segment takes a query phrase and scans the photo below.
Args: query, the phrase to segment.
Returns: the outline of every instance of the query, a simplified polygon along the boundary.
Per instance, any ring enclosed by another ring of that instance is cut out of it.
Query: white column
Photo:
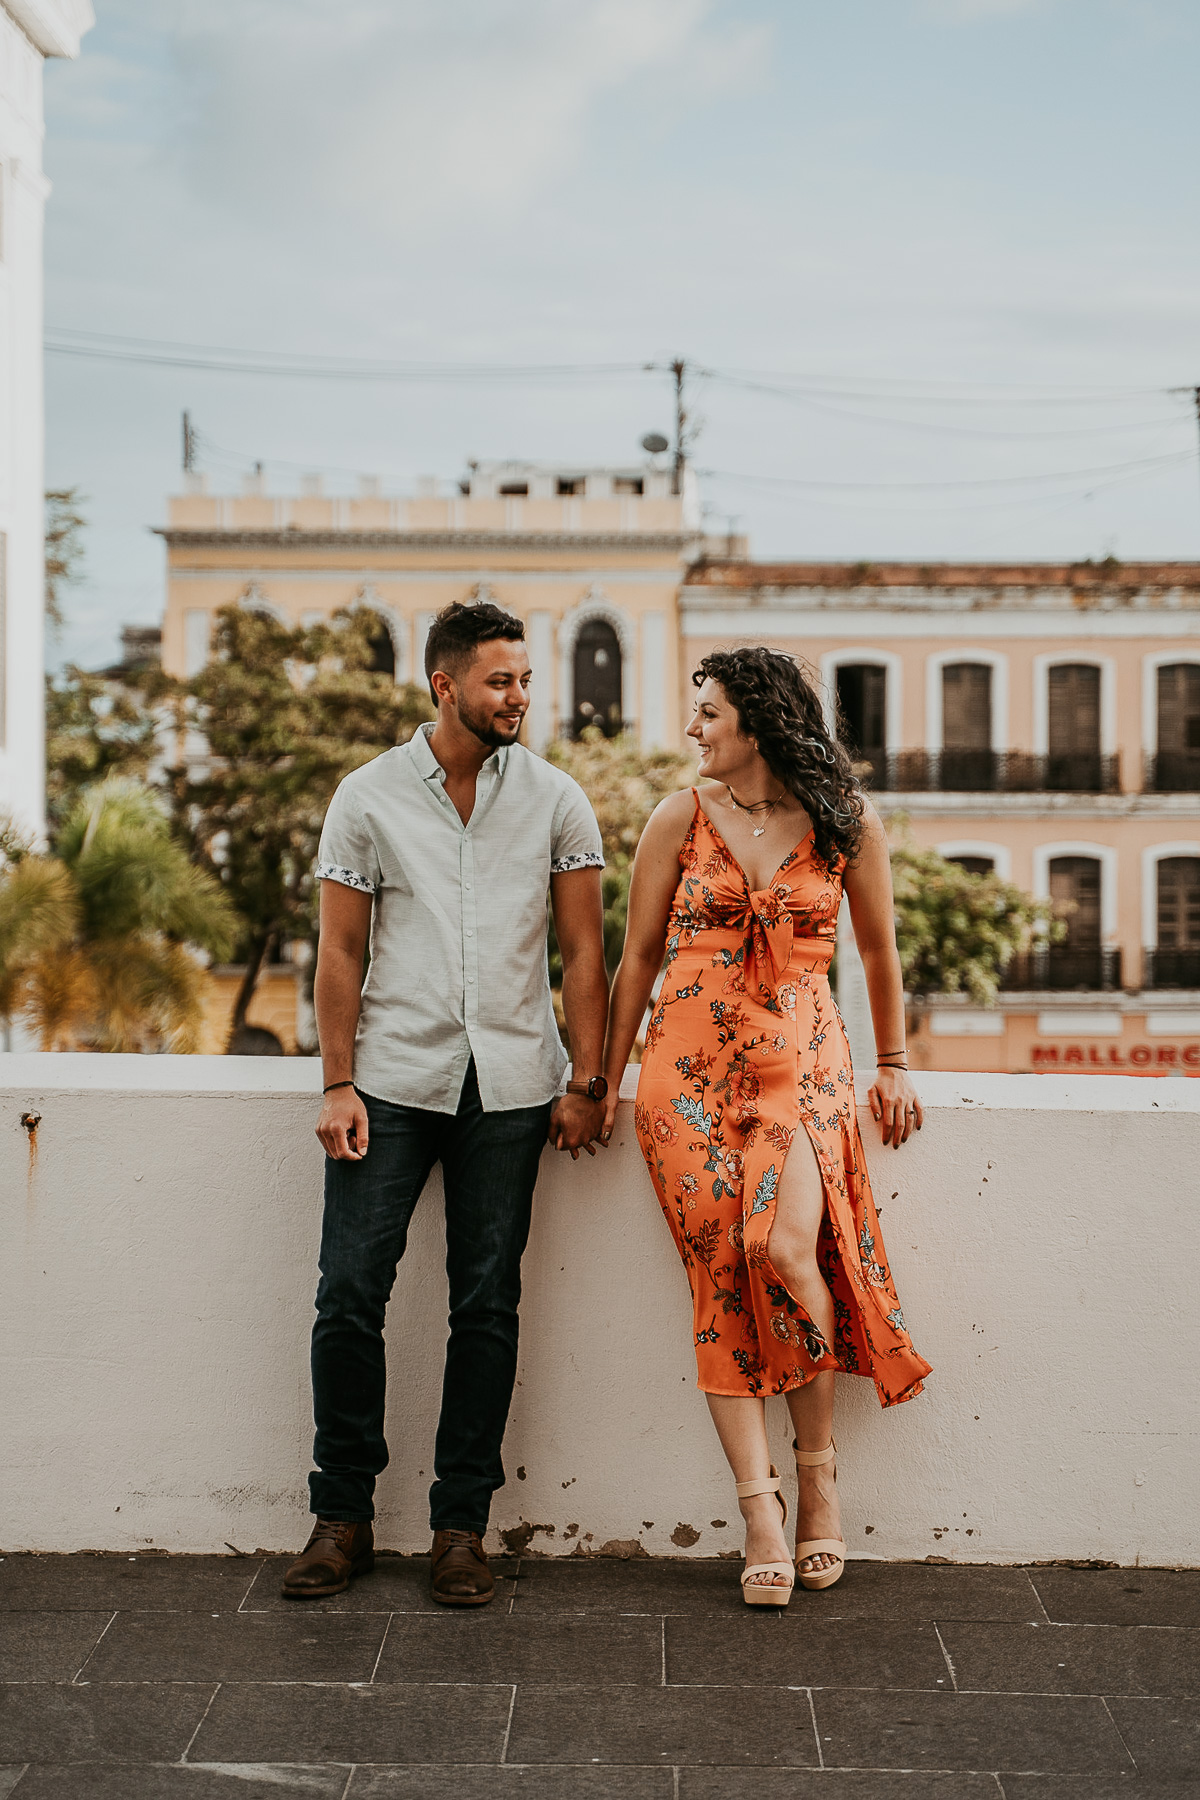
[[[533,672],[530,691],[531,697],[527,729],[529,746],[536,751],[543,752],[554,736],[554,665],[553,616],[549,611],[537,610],[530,613],[528,619],[528,649]]]
[[[662,748],[665,736],[666,710],[666,616],[658,611],[643,614],[641,622],[641,672],[640,741],[643,750]]]

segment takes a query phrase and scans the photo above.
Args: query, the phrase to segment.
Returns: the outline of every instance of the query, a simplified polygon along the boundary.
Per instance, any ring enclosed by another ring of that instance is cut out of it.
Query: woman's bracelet
[[[323,1088],[322,1092],[324,1096],[330,1092],[340,1088],[353,1087],[354,1083],[352,1079],[349,1079],[332,1083]]]

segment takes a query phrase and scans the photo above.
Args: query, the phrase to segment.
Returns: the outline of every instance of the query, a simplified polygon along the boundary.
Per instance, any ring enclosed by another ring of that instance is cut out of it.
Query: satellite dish
[[[652,432],[643,437],[641,441],[643,449],[652,454],[659,454],[669,449],[668,439],[660,433]]]

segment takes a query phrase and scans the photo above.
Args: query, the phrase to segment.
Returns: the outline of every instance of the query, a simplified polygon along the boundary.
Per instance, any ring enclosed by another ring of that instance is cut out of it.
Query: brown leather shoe
[[[434,1532],[432,1547],[431,1591],[434,1601],[451,1606],[479,1606],[489,1603],[494,1596],[495,1586],[480,1535],[468,1530],[446,1529]]]
[[[286,1570],[281,1591],[285,1597],[302,1599],[328,1596],[345,1591],[353,1577],[370,1572],[374,1566],[373,1528],[371,1522],[344,1522],[317,1519],[303,1554]]]

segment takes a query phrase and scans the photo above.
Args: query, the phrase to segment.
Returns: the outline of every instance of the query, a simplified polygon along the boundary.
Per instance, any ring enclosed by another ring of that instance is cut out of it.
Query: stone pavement
[[[1177,1800],[1200,1793],[1200,1571],[852,1563],[840,1584],[824,1594],[797,1593],[786,1613],[744,1609],[734,1561],[509,1559],[493,1606],[457,1613],[429,1602],[425,1559],[381,1556],[375,1573],[333,1600],[299,1605],[278,1595],[285,1557],[9,1556],[0,1559],[0,1797],[30,1800],[402,1800],[919,1800]]]

